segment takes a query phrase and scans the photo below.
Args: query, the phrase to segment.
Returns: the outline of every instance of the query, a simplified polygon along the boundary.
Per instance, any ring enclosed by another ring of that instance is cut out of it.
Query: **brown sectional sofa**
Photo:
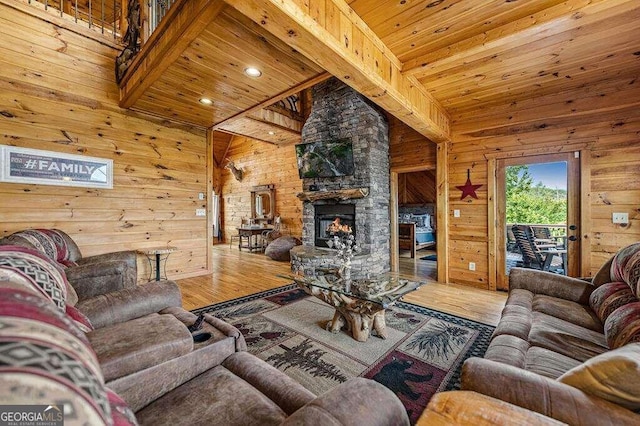
[[[320,396],[314,395],[280,371],[247,352],[243,336],[235,327],[213,316],[205,315],[202,328],[192,334],[187,328],[198,319],[195,315],[182,309],[179,289],[172,281],[162,281],[116,289],[107,285],[74,306],[73,287],[67,282],[63,271],[46,256],[31,249],[15,246],[0,246],[0,318],[7,323],[15,323],[14,327],[0,329],[0,340],[22,350],[29,350],[34,338],[29,332],[35,321],[43,330],[55,325],[57,340],[73,342],[61,346],[45,337],[40,343],[51,357],[71,357],[78,370],[88,371],[78,383],[57,376],[58,372],[48,360],[26,364],[16,358],[15,365],[0,366],[0,400],[18,404],[50,404],[59,391],[51,391],[62,384],[68,411],[75,413],[78,423],[107,424],[129,422],[144,424],[213,424],[236,425],[308,424],[337,425],[407,425],[408,417],[400,401],[389,389],[371,380],[353,379]],[[34,266],[44,273],[34,275],[29,272]],[[196,342],[195,335],[205,335],[205,340]],[[87,377],[91,377],[91,388],[86,388]],[[43,391],[33,395],[34,387]]]
[[[640,305],[638,298],[640,283],[640,244],[635,244],[622,250],[605,264],[591,282],[540,271],[516,268],[511,271],[509,297],[484,359],[473,358],[464,362],[462,374],[462,389],[483,394],[570,424],[630,424],[640,424],[640,342]]]

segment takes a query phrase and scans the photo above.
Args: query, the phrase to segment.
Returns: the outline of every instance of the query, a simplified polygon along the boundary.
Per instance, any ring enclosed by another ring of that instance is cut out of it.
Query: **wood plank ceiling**
[[[610,78],[636,75],[640,66],[640,0],[435,0],[431,1],[393,0],[348,0],[350,5],[403,63],[403,74],[414,76],[454,116],[466,113],[477,114],[481,109],[568,90]]]
[[[406,79],[403,85],[418,85],[435,103],[436,108],[443,106],[454,121],[471,114],[481,114],[483,109],[579,88],[611,79],[637,75],[640,63],[640,0],[282,0],[278,2],[262,0],[246,0],[240,3],[229,2],[201,33],[135,102],[134,108],[206,127],[224,122],[229,131],[254,137],[269,130],[242,112],[253,107],[252,114],[259,115],[255,106],[319,75],[326,69],[341,69],[345,63],[334,62],[328,55],[303,51],[300,37],[316,37],[324,31],[340,40],[342,34],[343,60],[352,65],[354,52],[364,64],[368,52],[358,52],[356,44],[363,46],[363,37],[382,53],[374,59],[385,58],[390,67],[400,69],[400,77],[381,69],[380,75],[387,73],[391,85],[400,78]],[[247,78],[242,71],[246,66],[258,66],[265,73],[258,79]],[[285,144],[298,140],[296,136],[272,138],[274,143]],[[318,23],[322,28],[304,33],[304,22]],[[214,107],[205,107],[197,101],[205,96],[214,100]],[[338,24],[339,31],[330,31],[330,13]],[[348,75],[335,73],[337,77],[354,86]],[[425,105],[423,100],[413,108],[409,105],[403,115]],[[335,51],[335,42],[326,40],[327,47]],[[397,105],[416,99],[409,96]],[[238,116],[238,122],[224,121]]]

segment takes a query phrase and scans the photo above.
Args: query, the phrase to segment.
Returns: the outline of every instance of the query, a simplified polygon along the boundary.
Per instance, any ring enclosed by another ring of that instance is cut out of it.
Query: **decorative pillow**
[[[604,323],[611,313],[621,306],[637,301],[637,299],[627,284],[623,282],[610,282],[602,285],[594,290],[591,295],[589,301],[591,307],[601,321]]]
[[[568,371],[558,378],[558,381],[582,390],[586,393],[599,397],[632,410],[640,410],[640,343],[634,343],[604,353],[590,359]]]
[[[52,260],[59,263],[65,267],[72,266],[77,266],[77,264],[69,259],[70,253],[66,240],[62,235],[61,231],[53,229],[29,229],[14,233],[3,239],[4,243],[21,246],[34,249],[44,254]]]
[[[94,330],[94,328],[91,323],[89,319],[80,311],[74,307],[67,305],[66,308],[66,313],[76,324],[83,332],[87,333]]]
[[[612,281],[622,281],[627,283],[636,296],[640,296],[640,243],[635,243],[620,250],[614,257],[611,266],[610,276]]]
[[[28,291],[9,288],[0,288],[0,345],[2,356],[0,367],[0,399],[5,404],[15,405],[28,404],[48,405],[58,402],[64,405],[65,416],[72,416],[78,424],[111,424],[111,412],[98,360],[86,337],[65,314],[58,309],[50,302]]]
[[[107,395],[111,410],[113,426],[137,426],[138,423],[132,410],[122,398],[113,391],[107,387]]]
[[[26,289],[49,299],[60,309],[64,312],[66,304],[75,305],[78,299],[75,292],[68,282],[64,273],[53,261],[38,251],[19,246],[0,246],[0,267],[4,280],[23,285]]]
[[[620,307],[611,313],[605,322],[604,326],[605,336],[608,344],[611,349],[615,349],[623,346],[629,343],[640,342],[640,302],[633,302]]]

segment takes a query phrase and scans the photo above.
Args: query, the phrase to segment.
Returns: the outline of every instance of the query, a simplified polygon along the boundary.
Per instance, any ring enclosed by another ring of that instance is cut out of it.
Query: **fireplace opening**
[[[355,225],[355,205],[351,204],[334,204],[330,205],[315,205],[315,246],[326,248],[330,246],[326,243],[336,235],[343,235],[350,232],[355,236],[356,232]]]

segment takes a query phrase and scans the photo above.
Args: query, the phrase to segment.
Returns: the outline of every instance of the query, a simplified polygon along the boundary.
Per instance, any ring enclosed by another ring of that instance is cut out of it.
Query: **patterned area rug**
[[[464,360],[472,356],[483,356],[494,327],[404,302],[399,302],[386,312],[388,336],[384,341],[373,334],[367,342],[357,342],[345,331],[335,334],[325,330],[325,325],[333,316],[333,308],[300,290],[295,284],[286,286],[198,309],[194,313],[210,313],[236,326],[244,335],[250,352],[284,372],[315,394],[320,394],[352,377],[360,376],[376,380],[394,391],[404,404],[411,420],[414,424],[435,392],[458,389],[460,384],[460,369]]]

